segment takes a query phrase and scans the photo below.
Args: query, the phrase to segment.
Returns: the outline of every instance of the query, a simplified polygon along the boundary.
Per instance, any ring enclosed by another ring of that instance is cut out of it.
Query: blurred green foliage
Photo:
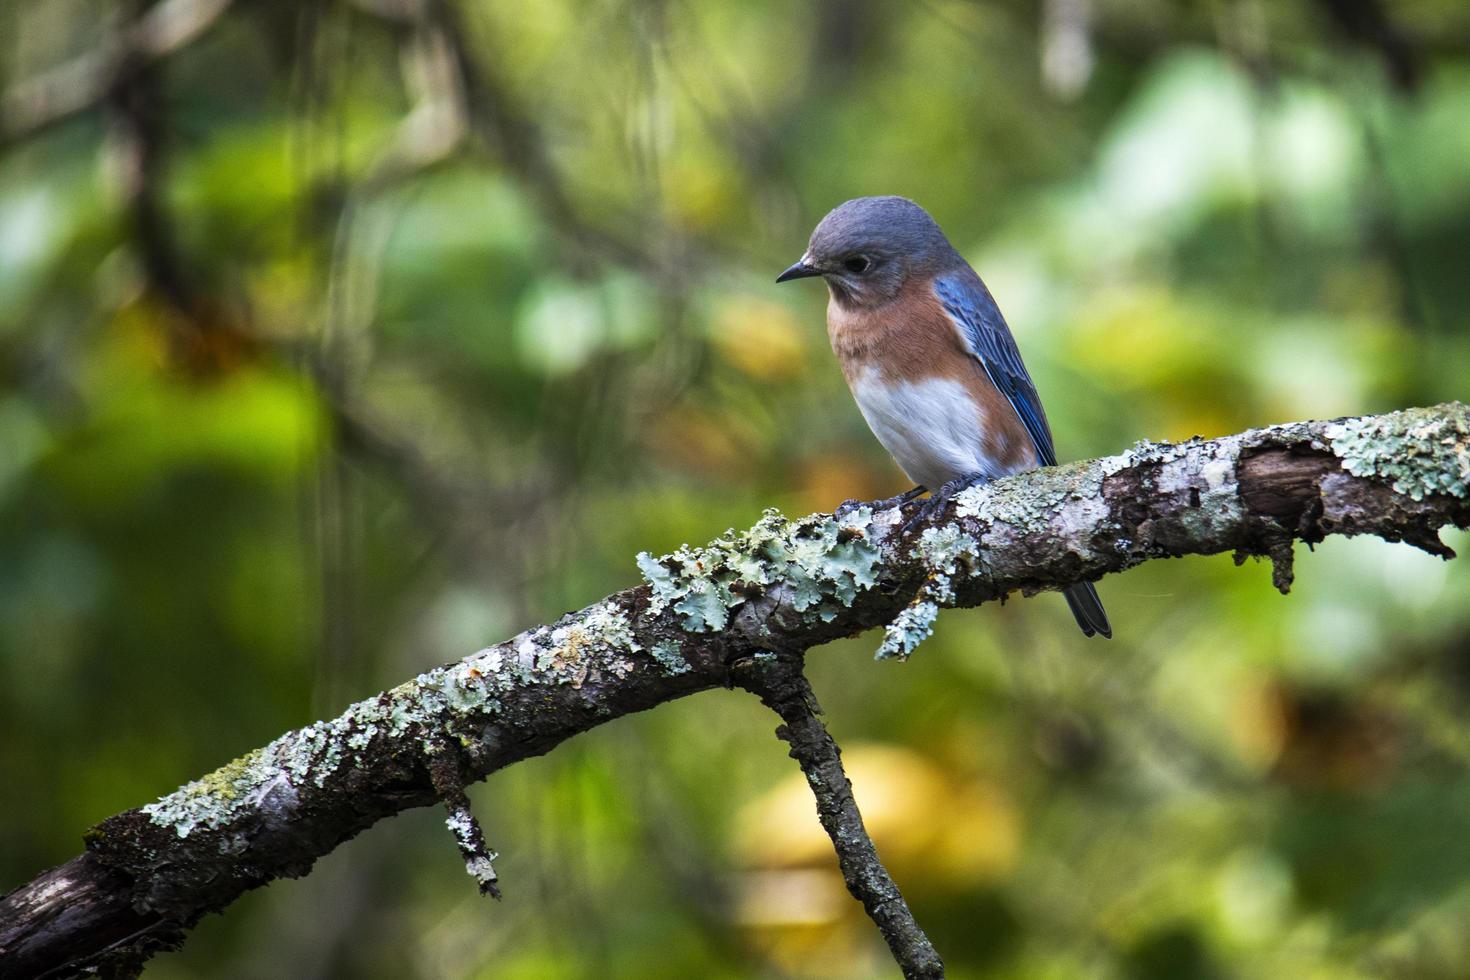
[[[0,888],[75,854],[83,829],[355,699],[637,581],[633,557],[750,524],[768,504],[798,513],[905,487],[853,408],[824,341],[819,289],[772,285],[824,210],[857,194],[903,193],[928,206],[998,295],[1043,393],[1064,459],[1119,451],[1131,443],[1428,403],[1470,395],[1470,10],[1456,0],[1407,3],[1117,0],[693,3],[688,0],[162,3],[51,0],[0,5],[0,613],[0,770],[10,801],[0,822]],[[957,977],[1460,977],[1470,950],[1470,572],[1400,546],[1334,539],[1298,560],[1296,591],[1277,596],[1265,570],[1220,559],[1151,564],[1101,585],[1119,638],[1085,644],[1054,595],[946,615],[910,664],[872,664],[872,636],[814,653],[811,670],[881,850]],[[415,812],[369,831],[296,880],[250,895],[149,970],[158,977],[888,976],[892,962],[842,886],[800,781],[758,704],[717,691],[599,730],[473,790],[508,894],[501,906],[477,898],[435,813]],[[168,50],[96,76],[65,71],[125,34],[142,12],[200,22]]]

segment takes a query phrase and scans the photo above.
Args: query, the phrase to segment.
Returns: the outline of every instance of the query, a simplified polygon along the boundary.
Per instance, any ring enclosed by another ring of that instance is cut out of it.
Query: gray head
[[[803,258],[779,275],[777,282],[816,276],[824,277],[835,300],[846,306],[875,306],[892,299],[914,274],[931,274],[962,261],[930,214],[914,202],[897,196],[855,198],[835,208],[816,226]]]

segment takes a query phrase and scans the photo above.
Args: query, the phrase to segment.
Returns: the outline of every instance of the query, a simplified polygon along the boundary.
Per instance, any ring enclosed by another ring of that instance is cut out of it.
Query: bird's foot
[[[870,502],[853,499],[844,500],[835,510],[834,516],[841,517],[860,507],[868,507],[874,513],[896,507],[903,507],[927,491],[921,486],[917,486],[902,494],[881,500]]]
[[[931,518],[947,505],[958,492],[973,486],[981,486],[991,481],[981,473],[954,479],[944,484],[918,505],[903,526],[900,533],[908,534],[914,526]]]
[[[870,505],[873,511],[886,510],[896,506],[901,508],[926,493],[926,488],[922,486],[917,486],[901,494],[875,502]]]

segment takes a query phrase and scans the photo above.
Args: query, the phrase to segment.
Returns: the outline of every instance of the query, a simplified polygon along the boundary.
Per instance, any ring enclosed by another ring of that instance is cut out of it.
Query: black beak
[[[776,283],[782,283],[791,280],[821,276],[823,273],[817,268],[799,261],[787,269],[776,278]]]

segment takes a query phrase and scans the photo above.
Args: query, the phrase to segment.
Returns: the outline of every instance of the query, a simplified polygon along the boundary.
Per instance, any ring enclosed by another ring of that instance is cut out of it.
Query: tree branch
[[[804,674],[801,660],[760,654],[736,670],[739,685],[760,697],[783,721],[776,734],[790,745],[790,756],[798,762],[813,792],[820,821],[832,841],[847,888],[880,930],[905,978],[943,978],[945,969],[939,955],[914,918],[899,889],[880,860],[857,807],[838,746],[818,716],[815,696]]]
[[[16,143],[103,102],[124,72],[161,59],[191,44],[212,27],[231,4],[232,0],[161,0],[96,48],[33,78],[20,81],[0,92],[0,143]]]
[[[1367,533],[1449,556],[1436,530],[1470,524],[1470,408],[1457,403],[1356,419],[1288,424],[1208,441],[1139,445],[1125,454],[1023,474],[963,492],[905,535],[900,509],[856,505],[790,522],[772,511],[749,531],[659,558],[639,556],[647,582],[352,706],[342,716],[291,732],[151,805],[113,816],[86,834],[86,853],[0,898],[0,969],[7,977],[72,976],[89,969],[130,970],[160,948],[177,946],[200,917],[277,878],[306,874],[314,860],[385,816],[441,800],[445,785],[476,780],[611,719],[731,682],[731,665],[769,652],[792,657],[829,640],[887,624],[883,650],[906,656],[927,633],[940,606],[965,606],[1090,580],[1157,558],[1226,552],[1271,558],[1278,587],[1289,585],[1291,543]],[[436,787],[435,768],[451,761],[455,778]]]

